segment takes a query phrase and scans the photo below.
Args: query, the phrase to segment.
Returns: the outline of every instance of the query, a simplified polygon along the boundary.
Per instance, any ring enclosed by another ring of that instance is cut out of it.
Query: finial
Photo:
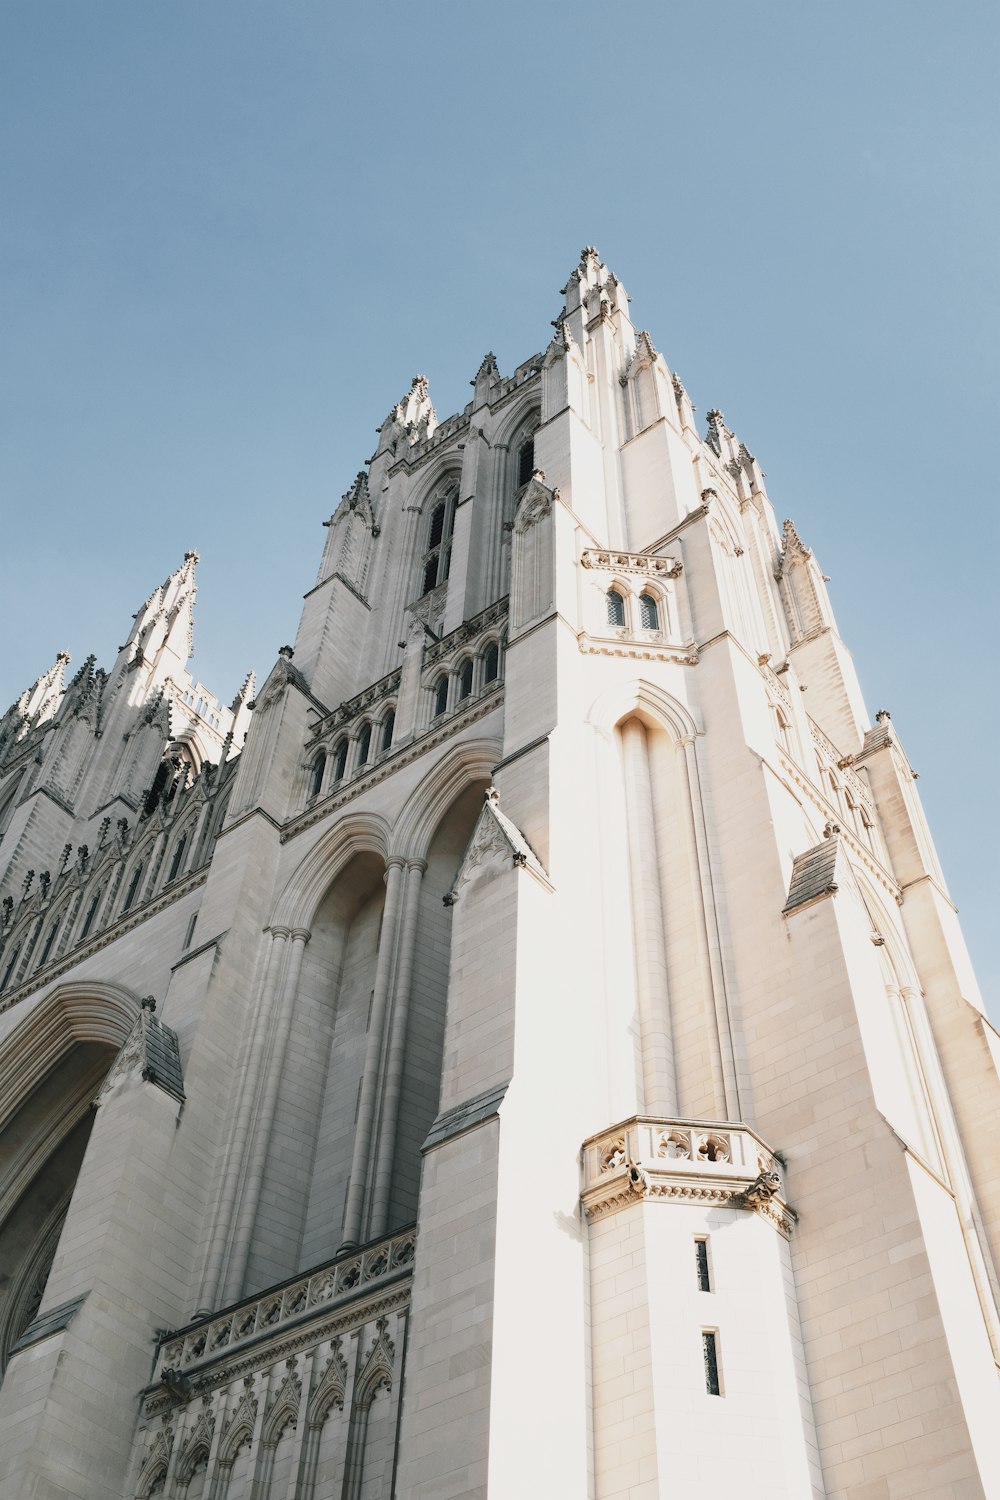
[[[891,722],[891,715],[888,709],[882,708],[877,711],[875,718],[877,724],[883,724]]]
[[[146,995],[140,1001],[140,1006],[142,1010],[147,1010],[151,1012],[155,1012],[157,1003],[155,997],[151,995]]]
[[[287,659],[285,660],[291,661],[294,655],[294,651],[292,647],[286,644],[279,648],[278,656]]]
[[[200,560],[200,554],[195,550],[190,550],[185,552],[184,557],[184,562],[192,562],[196,565]]]
[[[823,837],[828,840],[841,833],[841,829],[840,825],[830,820],[825,825],[823,832]]]

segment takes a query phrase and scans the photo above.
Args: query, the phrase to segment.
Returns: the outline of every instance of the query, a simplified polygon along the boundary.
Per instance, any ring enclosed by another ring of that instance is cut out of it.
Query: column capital
[[[296,928],[291,931],[290,935],[292,939],[305,945],[311,939],[311,930],[303,928]]]
[[[286,941],[291,934],[291,929],[285,926],[279,925],[276,925],[265,928],[265,931],[269,932],[273,939],[280,938]]]
[[[405,868],[408,862],[404,856],[400,854],[393,854],[388,857],[386,861],[386,870],[387,874],[392,868],[397,867],[401,869]]]
[[[425,873],[428,867],[428,863],[425,859],[419,858],[415,858],[406,861],[406,867],[411,872],[415,871],[422,875]]]

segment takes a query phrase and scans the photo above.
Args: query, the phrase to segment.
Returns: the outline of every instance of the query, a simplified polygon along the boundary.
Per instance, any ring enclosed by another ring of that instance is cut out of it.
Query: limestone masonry
[[[487,354],[465,410],[439,423],[422,376],[384,420],[372,455],[333,514],[297,636],[258,688],[250,676],[228,705],[188,675],[197,554],[151,593],[109,671],[61,656],[0,721],[0,1500],[733,1500],[962,1500],[999,1496],[1000,1038],[985,1018],[906,757],[889,713],[867,711],[815,557],[790,521],[777,526],[757,461],[714,409],[700,433],[685,386],[632,320],[625,288],[589,247],[569,279],[551,343],[505,377]]]

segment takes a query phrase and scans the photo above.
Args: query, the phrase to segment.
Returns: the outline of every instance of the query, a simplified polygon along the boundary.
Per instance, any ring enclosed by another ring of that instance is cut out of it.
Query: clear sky
[[[633,315],[683,378],[702,415],[715,404],[766,469],[771,497],[821,559],[872,710],[887,705],[910,755],[985,990],[998,1016],[995,613],[998,348],[998,7],[993,3],[862,0],[692,4],[445,0],[371,6],[258,0],[50,0],[0,9],[0,643],[0,710],[63,649],[109,664],[138,604],[193,546],[202,553],[194,672],[228,701],[251,665],[263,676],[297,625],[301,593],[313,583],[328,515],[373,448],[375,427],[420,370],[441,417],[463,406],[481,356],[492,347],[504,373],[547,342],[580,246],[594,242],[633,295]]]

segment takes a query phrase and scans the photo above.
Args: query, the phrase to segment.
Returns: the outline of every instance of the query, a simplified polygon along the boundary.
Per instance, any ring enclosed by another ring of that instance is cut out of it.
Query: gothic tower
[[[778,527],[757,461],[714,409],[701,434],[683,382],[632,319],[625,289],[589,246],[568,281],[552,341],[505,378],[487,354],[464,410],[439,423],[422,375],[380,424],[377,445],[333,513],[294,647],[283,647],[259,692],[248,678],[228,709],[188,675],[195,554],[145,603],[110,673],[88,661],[66,686],[64,655],[0,721],[0,1496],[87,1500],[444,1500],[652,1500],[749,1495],[775,1500],[933,1500],[1000,1495],[998,1036],[984,1016],[903,747],[888,712],[868,713],[816,559],[789,520]]]

